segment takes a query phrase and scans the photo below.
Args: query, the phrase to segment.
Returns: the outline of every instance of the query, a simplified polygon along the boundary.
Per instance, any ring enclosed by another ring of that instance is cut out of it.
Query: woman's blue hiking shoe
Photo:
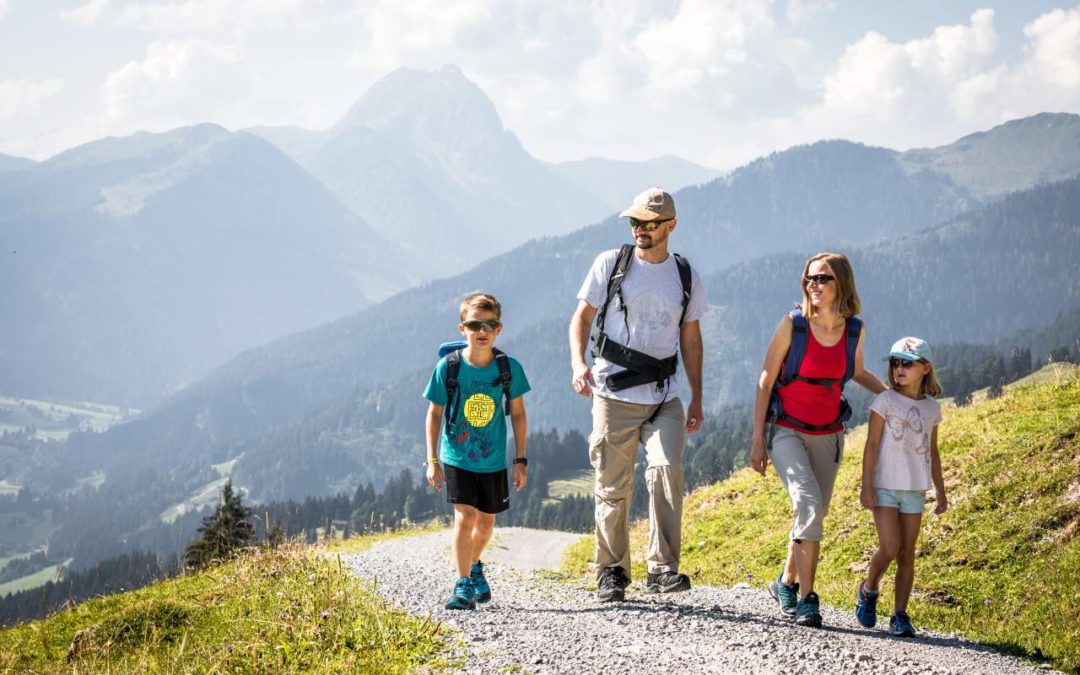
[[[483,572],[483,565],[481,561],[477,561],[471,566],[470,580],[473,587],[473,597],[476,603],[488,603],[491,599],[491,594],[490,587]]]
[[[474,598],[474,591],[472,583],[469,577],[458,578],[455,584],[452,596],[445,604],[445,608],[449,610],[474,610],[476,605]]]
[[[916,633],[914,628],[907,613],[903,611],[897,611],[892,614],[889,622],[890,632],[893,636],[900,637],[914,637]]]
[[[878,592],[869,591],[865,587],[865,580],[857,585],[857,602],[855,610],[855,614],[858,621],[863,627],[872,628],[876,625],[877,616],[876,611],[876,604],[879,596]]]
[[[811,592],[804,598],[799,599],[796,607],[795,622],[796,625],[806,626],[818,628],[822,626],[822,619],[819,609],[819,599],[816,593]]]
[[[789,586],[782,581],[782,573],[777,579],[771,582],[768,587],[769,594],[778,604],[782,615],[788,618],[794,618],[796,613],[796,608],[799,596],[799,583],[797,582]]]

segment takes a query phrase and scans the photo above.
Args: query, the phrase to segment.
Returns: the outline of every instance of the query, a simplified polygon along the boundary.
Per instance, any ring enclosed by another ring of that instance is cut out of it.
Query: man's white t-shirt
[[[605,332],[611,340],[659,359],[668,358],[676,353],[679,343],[683,290],[675,258],[671,254],[664,262],[655,264],[643,261],[634,254],[620,289],[629,311],[625,311],[615,296],[609,305],[605,321]],[[606,384],[608,377],[625,369],[597,357],[592,371],[598,385],[595,394],[621,401],[652,405],[674,398],[679,392],[678,377],[670,377],[662,390],[658,390],[655,383],[640,385],[616,392],[609,391]],[[596,258],[577,296],[595,308],[601,308],[606,298],[608,281],[617,260],[619,248],[600,253]],[[684,322],[698,321],[707,309],[705,290],[696,269],[691,267],[691,293]]]
[[[942,419],[940,404],[934,398],[912,399],[895,390],[887,390],[876,396],[869,409],[883,418],[884,426],[877,464],[874,473],[873,483],[875,487],[897,490],[928,490],[931,486],[931,457],[930,448],[933,429]]]

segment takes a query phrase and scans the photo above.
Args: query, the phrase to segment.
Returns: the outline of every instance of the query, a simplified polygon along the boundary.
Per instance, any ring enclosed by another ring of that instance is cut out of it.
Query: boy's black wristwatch
[[[516,464],[520,464],[525,465],[527,466],[528,462],[526,457],[521,457],[517,458],[514,458],[512,463],[516,465]]]

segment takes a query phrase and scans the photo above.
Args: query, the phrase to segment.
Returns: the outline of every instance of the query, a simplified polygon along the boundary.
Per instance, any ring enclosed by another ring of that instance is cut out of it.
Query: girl
[[[800,625],[821,627],[819,601],[814,586],[823,528],[841,458],[844,428],[842,388],[850,378],[876,395],[886,387],[862,365],[865,331],[856,317],[861,308],[849,260],[839,253],[820,253],[808,259],[801,274],[802,307],[783,317],[769,344],[757,389],[750,466],[764,476],[770,458],[790,497],[795,512],[785,566],[779,577],[769,585],[769,592],[778,603],[781,614]]]
[[[896,342],[885,359],[889,361],[888,381],[891,388],[877,396],[872,405],[863,462],[861,504],[873,512],[879,545],[870,562],[867,578],[857,586],[856,616],[861,625],[871,629],[876,623],[876,605],[880,580],[894,559],[896,563],[894,611],[889,622],[890,631],[894,636],[913,637],[915,632],[906,610],[913,583],[915,547],[920,528],[926,493],[932,482],[935,489],[935,514],[943,514],[948,507],[937,446],[937,426],[941,420],[940,404],[932,398],[941,394],[941,389],[936,379],[929,345],[919,338],[907,337]]]

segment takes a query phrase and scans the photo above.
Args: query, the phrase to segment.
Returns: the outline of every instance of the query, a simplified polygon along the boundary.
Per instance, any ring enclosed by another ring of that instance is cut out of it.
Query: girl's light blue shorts
[[[895,490],[886,488],[876,487],[877,507],[897,508],[902,514],[921,514],[924,510],[926,495],[925,491],[919,490]]]

